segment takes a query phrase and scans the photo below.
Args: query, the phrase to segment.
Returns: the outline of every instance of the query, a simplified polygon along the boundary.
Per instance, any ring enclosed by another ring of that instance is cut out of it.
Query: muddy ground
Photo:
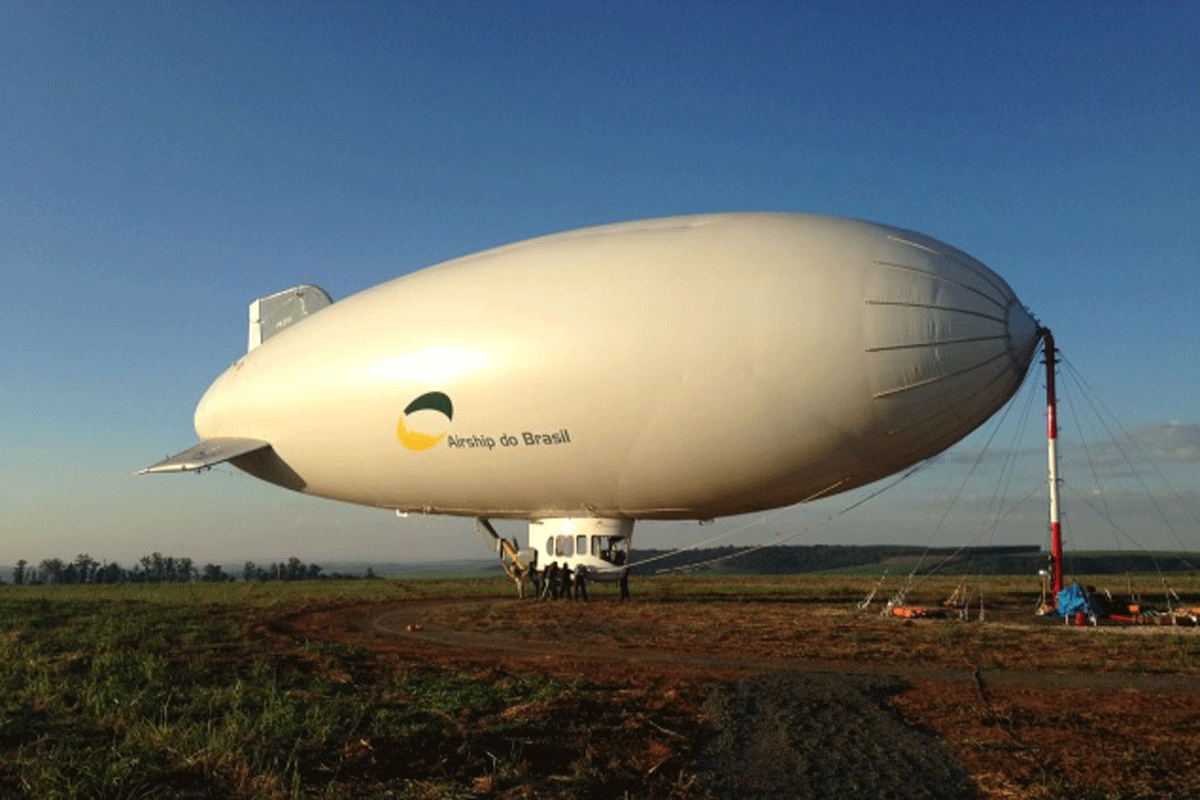
[[[750,596],[638,600],[624,604],[608,594],[585,603],[466,598],[411,598],[288,615],[270,625],[277,637],[347,643],[368,653],[373,664],[419,663],[479,676],[538,673],[579,677],[610,689],[604,715],[616,714],[638,733],[623,744],[590,742],[585,744],[633,775],[627,796],[857,798],[1200,797],[1200,639],[1195,628],[1121,629],[1072,628],[1031,617],[1029,597],[989,607],[985,619],[900,620],[861,610],[840,598]]]

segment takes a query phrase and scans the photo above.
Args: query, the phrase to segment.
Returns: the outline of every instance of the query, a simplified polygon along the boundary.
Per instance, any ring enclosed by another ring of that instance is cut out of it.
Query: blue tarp
[[[1060,616],[1068,619],[1080,612],[1092,617],[1098,616],[1096,607],[1088,590],[1078,583],[1073,583],[1060,591],[1057,595],[1057,609]]]

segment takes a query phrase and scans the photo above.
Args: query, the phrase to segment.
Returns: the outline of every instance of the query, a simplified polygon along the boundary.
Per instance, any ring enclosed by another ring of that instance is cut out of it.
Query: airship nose
[[[868,286],[864,329],[869,381],[878,412],[887,420],[894,453],[909,454],[950,445],[982,423],[1017,390],[1031,361],[1038,338],[1038,325],[1004,280],[976,259],[943,243],[906,231],[895,231],[876,258]]]
[[[1010,355],[1014,362],[1024,368],[1028,364],[1040,334],[1040,327],[1037,322],[1023,305],[1014,298],[1010,304],[1008,310],[1006,326]]]

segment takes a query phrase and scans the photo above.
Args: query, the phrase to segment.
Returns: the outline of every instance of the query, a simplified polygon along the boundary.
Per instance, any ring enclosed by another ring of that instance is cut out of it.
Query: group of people
[[[540,600],[557,600],[561,599],[588,600],[587,584],[589,572],[586,564],[579,564],[573,568],[567,563],[560,564],[556,561],[551,561],[541,570],[534,568],[529,571],[529,576],[533,583],[536,598]],[[622,571],[619,578],[620,600],[630,599],[627,571]]]
[[[539,572],[535,569],[531,573],[537,596],[540,600],[555,599],[566,599],[587,600],[587,567],[583,563],[573,569],[567,564],[559,565],[558,561],[551,561]]]

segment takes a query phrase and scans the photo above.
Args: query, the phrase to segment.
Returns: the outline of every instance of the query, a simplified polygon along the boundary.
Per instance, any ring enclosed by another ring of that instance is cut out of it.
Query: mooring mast
[[[1046,370],[1048,462],[1049,502],[1049,513],[1051,540],[1051,569],[1052,597],[1056,598],[1063,587],[1062,574],[1062,539],[1059,513],[1056,402],[1055,378],[1056,368],[1056,349],[1053,335],[1049,329],[1043,328],[1039,331],[1043,338]]]

